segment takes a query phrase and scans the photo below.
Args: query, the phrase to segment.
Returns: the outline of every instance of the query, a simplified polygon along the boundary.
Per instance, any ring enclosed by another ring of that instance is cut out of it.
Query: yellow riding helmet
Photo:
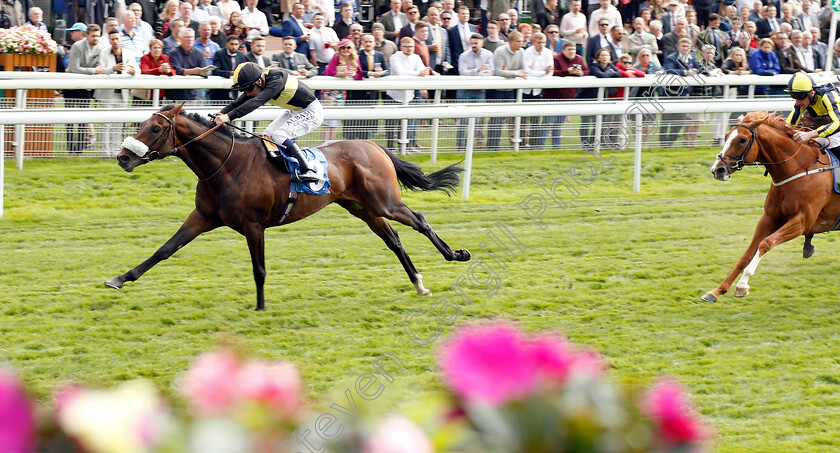
[[[805,92],[806,93],[814,90],[814,83],[812,78],[807,73],[803,72],[797,72],[790,80],[784,92],[789,93],[794,93],[798,92],[801,93]]]
[[[262,75],[262,71],[256,63],[250,62],[245,62],[237,66],[232,75],[232,89],[243,91],[247,91],[259,80]]]

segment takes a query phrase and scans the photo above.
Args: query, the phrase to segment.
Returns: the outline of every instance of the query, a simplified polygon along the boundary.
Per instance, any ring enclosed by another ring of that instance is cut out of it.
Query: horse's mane
[[[200,125],[208,129],[215,127],[215,123],[209,119],[197,113],[187,113],[183,108],[179,114]],[[229,138],[234,136],[239,141],[244,141],[255,137],[239,133],[234,133],[232,129],[228,127],[220,127],[213,132],[217,133]],[[176,107],[176,104],[169,104],[161,107],[160,112],[165,112],[171,110]]]
[[[745,124],[749,124],[754,128],[762,124],[765,124],[773,128],[790,136],[792,136],[798,129],[788,125],[785,118],[775,113],[769,113],[765,111],[757,111],[746,114],[738,121]]]

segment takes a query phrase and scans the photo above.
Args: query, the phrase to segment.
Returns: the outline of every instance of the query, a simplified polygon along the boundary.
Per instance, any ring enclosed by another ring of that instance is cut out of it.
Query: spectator
[[[562,51],[562,47],[566,40],[560,37],[559,25],[552,24],[546,28],[545,33],[547,38],[547,42],[546,47],[551,51],[553,55]]]
[[[415,41],[413,38],[405,37],[400,39],[400,46],[401,52],[394,53],[389,62],[391,74],[397,76],[415,76],[424,77],[431,74],[430,70],[423,63],[419,56],[414,53]],[[411,101],[415,98],[415,94],[414,90],[389,90],[385,93],[394,103],[403,104]],[[398,133],[397,128],[398,120],[386,120],[386,128],[388,131],[388,148],[393,149],[394,139]],[[409,147],[417,147],[416,143],[412,144],[416,138],[416,130],[409,128],[408,135],[409,143]],[[424,97],[429,96],[425,90],[420,90],[420,94]]]
[[[522,34],[523,40],[523,45],[522,47],[523,51],[528,48],[532,45],[531,40],[533,34],[533,30],[530,24],[522,23],[517,27],[519,32]]]
[[[591,66],[595,59],[596,52],[602,48],[609,47],[612,40],[612,36],[610,32],[610,24],[608,19],[604,18],[599,21],[597,25],[599,29],[599,32],[591,35],[587,44],[586,53],[586,61],[589,66]]]
[[[662,29],[662,33],[667,34],[673,32],[676,28],[676,22],[679,17],[683,17],[681,13],[679,13],[680,3],[678,0],[669,0],[667,4],[668,8],[667,12],[666,12],[661,15]]]
[[[498,21],[493,20],[487,23],[487,36],[484,40],[483,46],[483,50],[486,50],[492,53],[501,46],[505,45],[505,41],[502,40],[500,36],[500,26]]]
[[[754,21],[748,21],[744,27],[746,34],[750,36],[750,46],[757,50],[758,46],[757,27]]]
[[[662,68],[655,59],[655,54],[649,49],[641,49],[637,55],[634,68],[639,70],[646,74],[650,74],[659,75],[663,72]]]
[[[465,50],[469,49],[469,37],[473,34],[478,32],[477,28],[468,22],[470,16],[469,9],[464,6],[458,7],[458,22],[448,30],[449,38],[450,53],[453,57],[454,72],[458,73],[457,62],[453,56],[460,56]]]
[[[10,17],[10,26],[13,27],[21,26],[25,24],[27,19],[26,15],[31,7],[31,0],[3,0],[0,3],[0,11],[1,11]],[[93,23],[99,23],[98,22],[91,22]]]
[[[441,11],[442,17],[444,12],[449,13],[450,18],[458,16],[455,8],[456,4],[455,0],[442,0],[442,7]]]
[[[820,22],[816,14],[811,14],[811,6],[810,1],[807,0],[802,2],[802,13],[798,17],[800,20],[801,27],[800,31],[809,30],[812,28],[820,26]]]
[[[679,40],[677,50],[665,58],[664,70],[669,73],[677,74],[683,77],[696,75],[700,70],[699,63],[695,57],[692,48],[692,41],[688,38],[683,38]],[[660,131],[660,139],[663,146],[672,146],[675,144],[680,131],[688,118],[685,114],[677,113],[670,113],[668,114],[662,113],[662,123]],[[691,91],[690,87],[682,86],[675,88],[669,88],[665,90],[665,94],[669,96],[688,96]]]
[[[375,50],[376,39],[370,34],[365,34],[361,36],[362,49],[358,54],[363,77],[370,78],[378,78],[387,76],[389,72],[387,61],[384,54]],[[378,120],[347,120],[344,134],[347,139],[372,139],[375,135],[378,125]],[[349,90],[346,99],[355,105],[375,105],[379,98],[379,90]]]
[[[265,38],[258,36],[253,39],[250,51],[245,54],[245,61],[256,63],[261,69],[265,69],[271,65],[271,62],[265,54],[266,44]]]
[[[487,38],[487,27],[490,20],[499,18],[503,15],[506,15],[508,10],[510,10],[516,4],[516,0],[487,0],[487,10],[480,10],[481,14],[480,24],[481,26],[481,33]],[[510,27],[510,21],[506,24]],[[480,1],[475,4],[480,5]],[[486,50],[486,40],[484,46]],[[509,28],[506,32],[510,32]]]
[[[775,6],[768,6],[764,8],[764,17],[756,22],[758,37],[763,39],[769,37],[770,33],[779,30],[779,22],[776,18],[776,10]]]
[[[346,37],[337,44],[338,51],[332,57],[322,75],[348,79],[352,78],[356,80],[361,80],[363,76],[359,58],[351,37]],[[344,105],[348,93],[344,90],[325,90],[321,92],[325,105]],[[337,134],[338,120],[326,120],[321,128],[323,141],[335,140]],[[350,125],[345,125],[345,136],[353,136],[353,132],[350,129]]]
[[[113,29],[109,34],[109,48],[100,51],[99,63],[103,68],[103,74],[122,74],[136,75],[140,72],[140,68],[134,58],[124,58],[121,46],[121,32]],[[123,130],[122,124],[116,123],[105,123],[101,126],[103,149],[107,157],[114,157],[119,151],[122,140]],[[93,95],[100,107],[105,108],[128,107],[128,90],[95,89]],[[134,14],[129,11],[125,12],[134,20]]]
[[[313,65],[310,60],[300,53],[296,52],[296,43],[294,37],[290,36],[283,38],[283,51],[276,53],[272,56],[272,66],[277,66],[292,71],[295,75],[309,78],[318,75],[318,68]]]
[[[611,55],[611,61],[618,62],[620,56],[627,53],[627,46],[625,42],[627,35],[622,26],[613,26],[610,31],[611,38],[610,43],[607,47],[610,51]]]
[[[782,32],[779,32],[774,35],[773,40],[775,45],[774,50],[779,61],[780,65],[780,73],[785,74],[794,74],[802,69],[798,56],[793,52],[792,45],[786,34]]]
[[[533,46],[523,51],[523,63],[526,74],[531,78],[551,77],[554,73],[554,63],[553,52],[545,46],[547,37],[542,33],[536,33],[532,38]],[[540,148],[544,146],[547,135],[547,129],[551,123],[541,121],[541,117],[523,117],[524,143],[525,147]],[[542,100],[542,90],[537,88],[523,90],[523,99]],[[546,4],[550,6],[551,0]]]
[[[245,54],[239,50],[240,44],[240,39],[236,36],[231,36],[227,41],[224,49],[218,50],[213,57],[213,65],[217,67],[212,72],[213,75],[227,78],[231,78],[234,71],[240,64],[245,62]],[[209,92],[210,99],[216,101],[224,101],[228,102],[236,98],[238,95],[234,90],[226,89],[214,89]],[[308,62],[302,55],[295,53],[293,54]],[[289,40],[294,44],[294,38],[289,37]],[[286,44],[286,40],[284,40],[284,48]]]
[[[559,26],[560,34],[563,38],[576,44],[576,55],[583,55],[583,46],[589,36],[587,29],[587,21],[586,17],[581,11],[581,0],[572,0],[570,3],[570,12],[564,15]]]
[[[304,24],[313,24],[315,14],[319,12],[323,14],[328,14],[324,11],[317,10],[313,9],[312,4],[312,0],[301,0],[301,3],[304,7],[304,11],[303,15],[301,19]],[[285,8],[282,10],[288,11],[293,8]]]
[[[825,58],[817,53],[815,48],[811,46],[814,37],[808,32],[801,32],[801,48],[795,49],[800,61],[807,72],[819,72],[823,71]]]
[[[143,16],[144,10],[140,3],[135,2],[128,5],[128,10],[134,13],[136,21],[135,30],[142,38],[145,43],[146,43],[147,47],[151,40],[155,38],[154,30],[151,24],[143,20]]]
[[[408,19],[408,23],[401,28],[399,32],[399,37],[413,37],[416,25],[420,20],[420,14],[419,10],[416,6],[412,6],[406,13]]]
[[[678,43],[683,39],[688,39],[693,48],[694,45],[688,32],[688,21],[683,17],[677,18],[675,30],[667,34],[663,38],[663,45],[662,49],[666,58],[677,51]]]
[[[627,50],[630,55],[634,57],[643,49],[651,50],[655,54],[658,50],[656,39],[653,35],[644,30],[644,18],[638,17],[633,22],[634,32],[627,37]]]
[[[198,26],[200,25],[198,21],[192,18],[193,8],[192,4],[190,2],[184,1],[179,6],[180,19],[183,27],[189,28],[193,30],[197,35],[198,31]]]
[[[835,74],[840,74],[840,37],[835,42],[834,46],[833,57],[833,66]]]
[[[718,14],[711,14],[709,18],[709,26],[697,36],[697,40],[696,45],[701,47],[705,45],[712,45],[715,49],[715,62],[718,67],[722,66],[723,56],[727,54],[732,43],[727,33],[724,32],[719,29],[721,18]]]
[[[220,17],[216,16],[211,16],[207,23],[210,27],[210,40],[211,40],[218,45],[220,49],[224,47],[226,43],[227,38],[227,34],[222,31],[221,25],[222,21]]]
[[[595,60],[590,67],[590,74],[599,78],[621,78],[622,74],[616,66],[611,62],[611,51],[607,48],[602,48],[595,53]],[[616,115],[604,115],[600,140],[601,148],[608,147],[612,147],[617,144],[617,140],[614,140],[614,135],[610,133],[618,116]],[[606,92],[608,98],[615,98],[618,94],[619,90],[615,88],[608,88]]]
[[[635,68],[633,65],[633,57],[629,54],[623,54],[616,63],[616,67],[624,78],[645,77],[646,72]],[[623,99],[625,91],[629,89],[629,97],[636,97],[639,89],[639,87],[621,87],[616,94],[615,98]]]
[[[166,56],[174,49],[180,45],[180,40],[178,37],[182,28],[183,28],[180,19],[176,19],[170,22],[169,27],[171,34],[170,36],[162,40],[164,46],[163,48],[163,52]]]
[[[535,23],[540,25],[540,27],[544,30],[550,25],[557,25],[556,10],[558,4],[558,0],[546,0],[545,5],[539,8],[535,15]]]
[[[310,38],[308,29],[303,22],[302,19],[304,12],[304,8],[303,4],[296,2],[293,6],[292,13],[288,19],[283,23],[282,30],[282,35],[295,37],[297,47],[296,51],[308,57],[310,53],[310,46],[308,41]]]
[[[325,25],[326,20],[323,14],[317,13],[314,18],[314,27],[309,31],[310,35],[310,46],[313,62],[319,66],[319,73],[322,73],[328,64],[336,53],[335,49],[340,40],[334,31]]]
[[[718,8],[712,6],[714,4],[712,0],[692,0],[692,6],[693,6],[697,16],[697,25],[702,29],[706,29],[709,25],[709,19],[712,12]]]
[[[56,53],[60,56],[58,72],[66,72],[69,67],[70,50],[73,44],[85,38],[85,34],[87,26],[80,22],[76,22],[71,27],[66,30],[67,35],[65,43],[59,46]]]
[[[150,35],[150,39],[154,39],[154,26],[157,20],[158,6],[154,0],[126,0],[126,4],[129,10],[135,12],[135,9],[131,6],[136,4],[139,8],[139,14],[137,15],[139,22],[149,24],[151,32]]]
[[[172,68],[176,75],[198,75],[207,76],[210,70],[204,70],[205,64],[204,54],[193,46],[195,39],[195,32],[190,28],[182,27],[179,32],[180,45],[170,51],[168,55]],[[167,99],[172,100],[195,100],[198,92],[194,89],[174,89],[167,92]]]
[[[43,21],[43,10],[39,7],[33,6],[28,9],[28,20],[24,23],[27,25],[31,25],[41,31],[45,33],[49,33],[47,26]]]
[[[180,2],[179,0],[168,0],[166,3],[164,8],[158,16],[155,26],[155,38],[162,40],[172,34],[169,29],[172,21],[178,18],[178,14]]]
[[[99,46],[98,51],[105,49],[109,49],[110,45],[109,41],[107,37],[112,30],[119,30],[120,25],[118,20],[114,17],[107,17],[104,22],[104,27],[102,31],[102,35],[105,39],[100,38],[98,46]]]
[[[141,56],[149,52],[149,43],[151,39],[147,41],[145,36],[139,31],[137,24],[137,18],[134,12],[129,10],[125,10],[122,15],[123,21],[123,25],[119,25],[118,34],[121,40],[121,46],[126,52],[127,56],[135,58],[135,62],[138,67]]]
[[[340,18],[335,23],[333,27],[332,27],[338,37],[342,39],[350,34],[350,26],[354,24],[359,24],[353,18],[353,6],[349,3],[342,3],[340,9]]]
[[[599,0],[600,8],[592,12],[589,19],[590,20],[589,35],[594,36],[602,31],[599,24],[602,19],[607,19],[610,28],[614,26],[619,26],[623,24],[622,17],[618,11],[610,2],[610,0]]]
[[[821,41],[821,34],[819,28],[813,26],[809,31],[812,36],[813,40],[811,46],[815,48],[815,50],[820,57],[821,55],[821,60],[825,63],[825,58],[828,52],[828,48],[827,44]]]
[[[171,76],[174,74],[167,55],[163,54],[163,42],[158,39],[153,39],[150,43],[150,52],[142,57],[140,65],[141,74],[154,75],[162,75]],[[149,92],[142,96],[145,101],[151,100],[151,93]],[[166,94],[166,90],[160,90],[159,96],[162,98]],[[151,105],[151,102],[145,102],[143,104]]]
[[[793,29],[799,30],[803,30],[801,19],[797,16],[793,16],[793,5],[789,3],[786,3],[781,5],[781,12],[782,18],[778,21],[781,23],[787,23],[791,25]]]
[[[237,11],[233,11],[230,16],[230,20],[227,25],[225,31],[227,38],[234,36],[238,37],[242,45],[244,45],[246,38],[247,40],[248,30],[243,21],[241,17],[241,12]]]
[[[520,24],[518,10],[514,8],[512,8],[507,11],[507,13],[510,18],[510,25],[512,29],[517,29],[519,24]]]
[[[205,20],[198,20],[202,23],[206,23],[212,17],[221,17],[222,13],[220,7],[213,4],[213,0],[199,0],[197,5],[194,4],[195,11],[200,11],[204,12],[207,16]]]
[[[91,24],[85,27],[85,38],[75,42],[71,48],[68,68],[70,73],[89,74],[102,74],[104,69],[99,60],[101,55],[96,51],[100,37],[101,29],[97,24]],[[82,155],[82,150],[91,146],[95,140],[95,136],[86,141],[86,125],[80,124],[69,124],[65,127],[69,153]],[[90,90],[64,90],[65,106],[71,108],[88,108],[93,94]]]
[[[217,43],[211,40],[211,27],[209,23],[204,23],[199,26],[198,38],[194,44],[195,48],[202,52],[205,58],[205,66],[212,65],[214,56],[221,48]],[[265,47],[265,42],[263,39],[263,51]]]
[[[256,8],[258,0],[245,0],[245,8],[241,10],[243,24],[248,28],[248,36],[245,41],[249,43],[257,36],[266,36],[269,32],[269,27],[268,20],[264,12]]]
[[[395,43],[389,40],[385,39],[385,31],[384,26],[380,23],[374,23],[372,27],[372,34],[375,39],[375,50],[382,53],[385,57],[386,61],[390,61],[391,56],[395,54],[398,50]]]
[[[581,55],[577,54],[577,44],[571,41],[567,41],[563,45],[561,52],[553,56],[554,77],[578,77],[589,75],[589,69],[585,64]],[[556,126],[551,129],[552,141],[551,146],[556,149],[561,145],[561,132],[562,124],[565,123],[566,116],[551,116],[545,118],[544,124],[555,124]],[[551,89],[543,90],[542,94],[545,99],[573,99],[577,97],[577,88],[563,88],[561,89]],[[581,139],[588,136],[581,122]]]
[[[429,26],[429,34],[430,66],[437,72],[441,74],[446,74],[448,67],[452,67],[450,49],[448,43],[448,34],[446,28],[443,26],[438,8],[432,6],[427,9],[427,19]]]
[[[238,1],[234,0],[218,0],[217,4],[220,10],[221,14],[221,18],[225,24],[230,23],[230,17],[233,12],[241,12],[241,7]]]
[[[522,35],[517,31],[512,31],[509,36],[508,45],[500,47],[494,52],[494,67],[495,75],[507,78],[527,78],[527,74],[525,71],[522,46],[524,41]],[[488,139],[487,146],[491,149],[498,149],[500,145],[500,141],[503,118],[491,118],[488,130]],[[515,92],[512,90],[486,90],[485,94],[488,99],[501,102],[509,101],[515,98]]]
[[[390,10],[387,12],[381,15],[379,22],[384,26],[385,32],[385,39],[393,41],[399,36],[398,31],[409,22],[406,14],[401,11],[402,0],[390,0]]]
[[[509,33],[510,34],[511,31],[515,31],[515,27],[511,29],[511,21],[510,16],[506,13],[499,15],[498,20],[500,27],[500,31],[499,33],[502,40],[503,41],[507,42]]]
[[[701,30],[697,24],[697,15],[695,10],[690,9],[685,12],[685,17],[688,23],[688,27],[689,39],[690,37],[694,43]],[[695,42],[694,47],[697,46]]]
[[[425,66],[429,67],[430,69],[434,66],[431,64],[429,46],[425,43],[428,39],[428,24],[423,21],[419,21],[416,25],[414,36],[412,36],[415,40],[415,53],[420,56]],[[440,75],[432,69],[431,71],[432,75]]]
[[[484,43],[484,39],[482,35],[476,33],[470,36],[470,49],[462,53],[459,57],[459,61],[458,66],[460,75],[467,76],[493,76],[495,71],[494,56],[489,50],[483,48]],[[484,90],[479,89],[475,90],[458,90],[456,94],[457,99],[463,103],[481,102],[484,98]],[[464,125],[465,120],[456,120],[456,123],[461,125],[458,128],[456,138],[456,147],[460,150],[465,150],[466,146],[466,129]],[[476,134],[476,139],[480,140],[480,132],[483,119],[477,117],[475,126]]]
[[[644,31],[651,32],[649,24],[653,19],[653,14],[651,8],[647,7],[642,9],[638,16],[644,20]]]
[[[722,69],[725,74],[745,75],[752,73],[749,66],[745,50],[740,47],[736,47],[731,50],[729,57],[724,62]]]
[[[658,62],[664,61],[664,54],[663,50],[664,42],[664,36],[665,36],[662,32],[662,23],[658,20],[653,20],[649,22],[650,34],[656,38],[657,51],[654,54]]]

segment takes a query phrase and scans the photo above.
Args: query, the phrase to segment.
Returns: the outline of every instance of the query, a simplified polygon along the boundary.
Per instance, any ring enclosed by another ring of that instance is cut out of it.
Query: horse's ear
[[[174,118],[179,114],[182,109],[184,105],[184,103],[182,103],[177,105],[172,109],[167,112],[167,116],[170,118]]]
[[[737,123],[741,123],[744,117],[744,116],[742,113],[737,119]]]

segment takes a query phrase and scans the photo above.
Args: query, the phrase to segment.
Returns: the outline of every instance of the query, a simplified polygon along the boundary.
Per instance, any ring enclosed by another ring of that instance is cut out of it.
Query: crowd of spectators
[[[525,0],[530,11],[530,23],[523,22],[514,0],[380,0],[370,3],[359,0],[186,0],[105,0],[105,10],[88,11],[69,1],[68,18],[85,18],[69,27],[61,62],[68,72],[216,76],[229,77],[235,66],[244,61],[287,69],[304,78],[319,75],[358,79],[393,75],[429,76],[439,74],[516,78],[593,76],[614,78],[653,76],[668,70],[682,75],[767,74],[825,71],[830,6],[811,0],[586,0]],[[326,103],[361,102],[406,103],[427,100],[428,92],[342,92],[333,90],[320,93]],[[64,94],[70,107],[83,107],[93,102],[108,106],[148,101],[148,92],[133,90],[95,94],[84,90],[68,90]],[[525,146],[558,145],[564,117],[524,118]],[[42,11],[25,0],[1,0],[0,24],[19,25],[27,22],[45,30]],[[479,88],[444,92],[444,97],[468,102],[513,100],[515,91]],[[662,141],[673,142],[684,125],[686,144],[693,144],[700,121],[687,115],[676,115],[660,130]],[[172,100],[229,101],[236,94],[227,90],[167,90],[165,97]],[[524,93],[525,100],[594,98],[594,89],[533,90]],[[505,119],[493,118],[487,124],[486,146],[500,147]],[[282,52],[266,53],[266,36],[282,37]],[[591,142],[593,117],[581,118],[581,139]],[[715,90],[704,87],[679,93],[684,96],[716,96]],[[755,94],[780,94],[781,87],[758,86]],[[345,129],[348,138],[367,138],[371,132]],[[414,138],[416,125],[413,121],[409,131],[409,147],[417,146]],[[464,126],[459,126],[457,147],[465,146]],[[831,50],[837,68],[840,39]],[[608,96],[623,97],[624,89],[610,89]],[[74,143],[90,142],[73,130]],[[388,146],[393,146],[394,136],[388,135]]]

